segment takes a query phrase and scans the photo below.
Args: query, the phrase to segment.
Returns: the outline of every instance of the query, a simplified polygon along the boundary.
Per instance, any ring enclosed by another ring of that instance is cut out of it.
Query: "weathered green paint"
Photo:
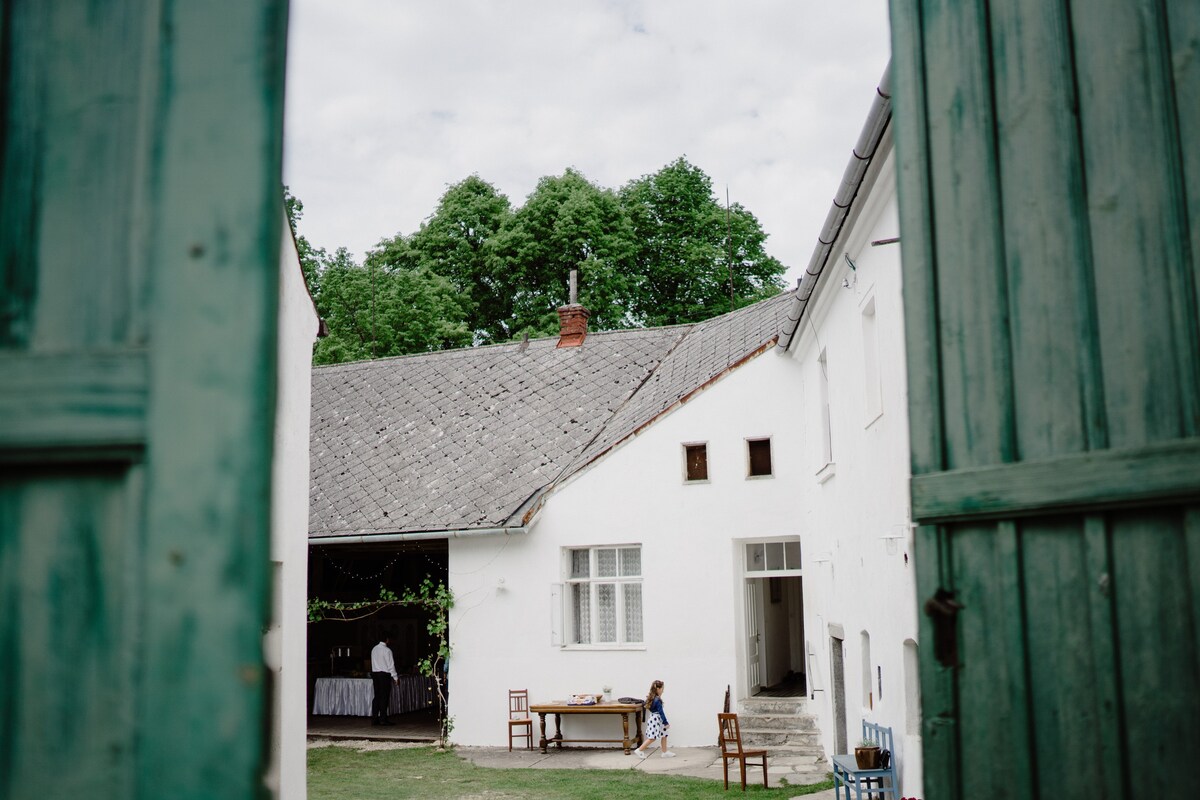
[[[922,709],[923,759],[926,766],[924,779],[926,795],[930,797],[950,797],[957,782],[958,769],[957,750],[959,715],[953,669],[940,664],[930,657],[935,639],[935,629],[929,616],[921,614],[919,618],[919,634],[922,644],[920,670]],[[922,525],[915,532],[914,560],[919,587],[934,586],[954,591],[953,574],[946,563],[951,555],[951,546],[943,530],[936,526]],[[933,764],[939,765],[939,769],[928,769]]]
[[[283,73],[287,0],[145,0],[114,3],[1,0],[0,5],[0,451],[0,773],[0,798],[261,797],[267,715],[261,637],[268,615],[268,531],[274,392]]]
[[[1003,517],[1086,508],[1101,504],[1108,506],[1136,504],[1181,497],[1200,497],[1200,440],[1188,439],[1133,448],[1101,450],[1057,457],[920,475],[912,477],[913,516],[928,522],[943,522],[984,517]]]
[[[895,102],[906,315],[917,576],[921,601],[944,588],[964,605],[957,617],[959,664],[941,665],[934,659],[934,625],[922,619],[925,785],[927,798],[1168,797],[1190,782],[1191,760],[1170,755],[1200,748],[1200,214],[1200,5],[1189,1],[892,0]]]

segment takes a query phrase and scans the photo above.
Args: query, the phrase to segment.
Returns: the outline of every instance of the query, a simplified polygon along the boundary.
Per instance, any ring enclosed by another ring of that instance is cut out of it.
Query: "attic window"
[[[706,482],[708,478],[707,455],[707,446],[706,443],[684,445],[685,469],[685,482]]]
[[[748,477],[765,477],[773,475],[771,447],[771,441],[768,437],[761,439],[747,439],[748,453]]]

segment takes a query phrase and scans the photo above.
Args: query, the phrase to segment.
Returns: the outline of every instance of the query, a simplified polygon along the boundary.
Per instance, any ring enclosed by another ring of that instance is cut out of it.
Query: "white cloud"
[[[346,246],[360,258],[379,238],[417,229],[447,186],[475,172],[520,204],[539,178],[573,166],[609,188],[656,170],[682,154],[709,174],[721,199],[728,184],[731,198],[756,213],[770,237],[767,248],[797,273],[807,261],[889,55],[886,0],[644,0],[472,0],[415,3],[409,0],[292,0],[284,179],[306,206],[301,231],[320,247]]]

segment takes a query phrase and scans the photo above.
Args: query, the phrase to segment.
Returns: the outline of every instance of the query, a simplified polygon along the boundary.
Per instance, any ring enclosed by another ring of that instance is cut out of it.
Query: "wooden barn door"
[[[1200,335],[1197,320],[1200,238],[1200,7],[1194,0],[966,0],[892,0],[892,16],[912,448],[912,501],[918,541],[925,798],[1141,798],[1177,796],[1195,782],[1194,755],[1200,751]]]
[[[286,2],[270,0],[123,0],[0,0],[0,798],[247,798],[260,795],[268,722],[261,639],[268,620],[268,503],[273,416],[279,231],[282,224],[280,166]]]

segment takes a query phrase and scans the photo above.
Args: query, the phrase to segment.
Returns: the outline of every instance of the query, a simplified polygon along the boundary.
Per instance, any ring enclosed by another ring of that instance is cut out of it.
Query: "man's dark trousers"
[[[374,671],[372,675],[374,693],[372,705],[372,718],[373,724],[379,724],[387,719],[391,695],[392,676],[388,672],[380,671]]]

